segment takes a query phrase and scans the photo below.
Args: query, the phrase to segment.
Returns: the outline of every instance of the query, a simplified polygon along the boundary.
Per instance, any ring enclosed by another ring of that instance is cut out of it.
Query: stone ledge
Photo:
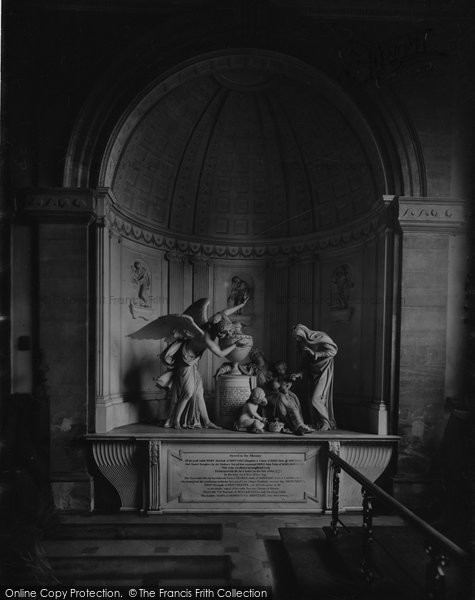
[[[146,424],[137,423],[116,428],[106,433],[91,433],[86,436],[87,440],[113,439],[156,439],[177,441],[177,439],[186,440],[202,441],[209,436],[212,440],[233,441],[251,440],[255,443],[278,440],[281,444],[285,439],[291,443],[300,443],[307,440],[319,442],[338,441],[375,441],[393,443],[399,440],[399,436],[393,435],[382,435],[335,429],[336,430],[309,433],[303,437],[296,436],[292,434],[265,432],[261,434],[253,434],[225,429],[207,429],[179,430]]]

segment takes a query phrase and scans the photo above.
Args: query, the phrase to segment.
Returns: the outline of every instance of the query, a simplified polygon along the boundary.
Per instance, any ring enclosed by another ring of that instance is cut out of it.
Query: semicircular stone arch
[[[355,106],[339,87],[319,72],[292,58],[274,53],[248,52],[206,57],[184,66],[153,85],[125,114],[112,135],[102,164],[99,185],[111,188],[122,212],[148,226],[174,234],[210,239],[275,238],[304,236],[347,224],[367,213],[388,190],[387,169],[371,129]]]

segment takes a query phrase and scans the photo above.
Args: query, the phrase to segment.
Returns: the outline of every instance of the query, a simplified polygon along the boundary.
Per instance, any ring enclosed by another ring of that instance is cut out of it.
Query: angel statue
[[[208,349],[222,359],[242,344],[240,339],[223,349],[219,345],[219,341],[233,334],[233,323],[228,317],[242,308],[246,304],[247,299],[239,305],[220,311],[208,319],[207,314],[209,299],[204,298],[195,302],[182,314],[172,314],[160,317],[129,336],[134,339],[166,339],[170,342],[159,357],[168,370],[160,377],[154,379],[158,387],[169,389],[171,393],[171,400],[168,417],[164,426],[177,429],[188,428],[209,428],[220,429],[209,418],[205,402],[202,378],[198,368],[199,361],[203,353]]]

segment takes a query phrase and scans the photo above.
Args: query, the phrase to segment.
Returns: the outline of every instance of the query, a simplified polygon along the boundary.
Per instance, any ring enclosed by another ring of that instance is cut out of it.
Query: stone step
[[[322,529],[310,528],[285,528],[280,531],[296,580],[298,589],[296,600],[309,600],[316,597],[320,600],[343,600],[349,597],[353,600],[398,600],[402,597],[406,600],[420,600],[424,595],[424,589],[407,579],[406,573],[393,564],[391,558],[383,555],[379,550],[374,550],[377,557],[375,579],[369,587],[364,581],[360,572],[362,541],[360,536],[347,533],[328,539]]]
[[[209,586],[213,587],[222,586],[228,589],[234,586],[240,586],[245,585],[242,581],[238,581],[231,579],[226,579],[188,579],[184,581],[181,579],[163,579],[158,582],[155,581],[145,582],[149,585],[159,585],[162,587],[184,587],[182,586],[191,587],[204,587]]]
[[[375,573],[376,578],[397,579],[404,573],[405,579],[423,592],[425,568],[427,561],[422,540],[409,527],[375,527],[373,531],[373,540],[372,544]],[[337,549],[348,568],[355,573],[359,573],[363,549],[363,536],[361,527],[339,528],[337,537],[333,536],[329,527],[324,527],[323,530],[330,544]]]
[[[127,540],[123,539],[115,540],[94,539],[80,540],[45,540],[43,544],[46,554],[50,557],[93,556],[99,558],[103,556],[119,557],[124,556],[152,556],[165,554],[174,555],[218,555],[231,552],[225,549],[233,546],[226,545],[220,540],[141,540],[133,539]]]
[[[182,579],[159,579],[152,577],[120,579],[116,577],[111,579],[86,579],[79,582],[75,582],[75,585],[80,585],[83,587],[122,587],[127,588],[150,587],[168,587],[172,588],[181,587],[224,587],[229,588],[234,585],[238,586],[243,585],[242,582],[235,582],[231,579],[222,578]]]
[[[161,582],[165,580],[183,580],[184,584],[188,580],[228,580],[231,576],[232,562],[229,555],[184,555],[178,556],[164,555],[154,556],[87,556],[49,557],[50,564],[58,580],[63,584],[79,584],[83,585],[84,581],[99,583],[110,582],[115,584],[121,575],[129,581],[152,582]]]
[[[278,529],[297,585],[291,600],[326,600],[333,599],[337,600],[347,598],[354,589],[355,583],[340,563],[337,555],[333,553],[322,530],[318,528],[296,527],[288,527]]]
[[[58,540],[90,540],[94,539],[109,540],[130,540],[134,539],[145,540],[182,540],[186,539],[195,540],[199,539],[206,540],[218,540],[222,538],[223,528],[222,524],[208,524],[154,523],[142,522],[144,523],[76,523],[62,524],[48,532],[47,539]]]
[[[373,528],[373,558],[376,581],[375,586],[399,591],[401,597],[418,599],[424,597],[426,585],[426,569],[428,562],[423,537],[411,528],[404,526],[379,526]],[[323,530],[329,542],[339,554],[351,572],[358,574],[362,557],[363,539],[361,527],[340,528],[337,537],[333,536],[329,527],[324,527]],[[456,565],[451,565],[446,571],[446,599],[457,598],[457,591],[462,579],[461,569]]]
[[[381,532],[379,528],[373,528],[374,538],[372,545],[372,567],[373,581],[368,588],[368,593],[373,597],[384,594],[384,598],[401,598],[417,600],[424,597],[424,569],[417,570],[417,566],[409,570],[404,568],[400,561],[396,560],[397,552],[388,552],[386,547],[381,544]],[[347,570],[356,581],[362,580],[361,565],[363,557],[363,537],[361,528],[354,528],[340,529],[337,536],[332,536],[330,528],[324,528],[329,545],[337,554]],[[400,531],[403,538],[406,527],[395,528]]]

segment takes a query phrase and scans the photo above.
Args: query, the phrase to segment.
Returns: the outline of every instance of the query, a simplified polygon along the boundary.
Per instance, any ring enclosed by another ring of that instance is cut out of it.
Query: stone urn
[[[241,324],[236,322],[234,325],[234,332],[220,342],[220,346],[223,350],[233,344],[240,343],[237,347],[226,356],[226,361],[232,363],[232,367],[231,374],[240,375],[241,373],[238,368],[239,363],[243,362],[248,356],[253,346],[253,337],[242,333]]]

